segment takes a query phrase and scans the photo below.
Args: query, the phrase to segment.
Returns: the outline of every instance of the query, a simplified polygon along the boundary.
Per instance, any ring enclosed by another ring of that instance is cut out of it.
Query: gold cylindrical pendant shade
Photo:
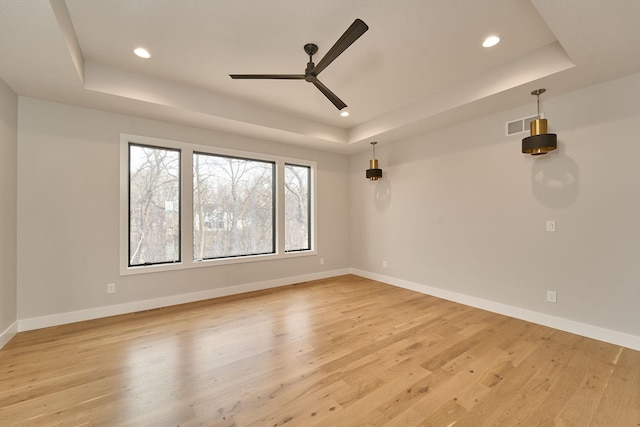
[[[547,120],[545,119],[535,119],[537,120],[533,120],[530,124],[530,135],[533,136],[537,135],[546,134],[547,132]]]
[[[378,169],[378,160],[376,159],[370,159],[370,169]]]

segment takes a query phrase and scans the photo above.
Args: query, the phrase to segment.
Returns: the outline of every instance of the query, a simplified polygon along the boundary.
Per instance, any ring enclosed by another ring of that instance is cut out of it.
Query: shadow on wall
[[[375,182],[375,188],[374,193],[376,210],[380,212],[387,210],[389,208],[391,201],[391,186],[388,177],[383,177],[382,179]]]
[[[545,206],[553,208],[560,208],[572,205],[577,199],[579,192],[579,172],[577,163],[563,152],[562,145],[559,144],[557,152],[535,159],[532,168],[532,188],[534,196]]]

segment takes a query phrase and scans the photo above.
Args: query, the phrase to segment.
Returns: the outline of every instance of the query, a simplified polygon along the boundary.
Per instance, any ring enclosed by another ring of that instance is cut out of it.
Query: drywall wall
[[[521,135],[505,137],[505,122],[535,114],[535,98],[530,97],[531,105],[515,109],[404,141],[380,141],[376,151],[385,178],[377,182],[369,182],[364,177],[370,153],[364,152],[351,158],[351,263],[355,270],[419,287],[508,307],[626,334],[640,344],[640,197],[638,125],[640,121],[640,75],[635,75],[554,98],[551,87],[541,101],[552,131],[558,134],[559,150],[547,156],[534,157],[521,154]],[[557,304],[546,302],[547,290],[557,291]],[[556,232],[546,232],[546,221],[556,221]],[[528,97],[532,88],[522,88],[524,98]]]
[[[17,241],[17,125],[18,96],[0,79],[0,348],[15,332],[15,325],[17,318],[17,261],[16,257]]]
[[[169,297],[187,294],[216,295],[208,290],[235,288],[246,290],[245,284],[286,282],[287,278],[329,274],[349,267],[348,186],[349,160],[347,156],[242,137],[21,97],[19,101],[18,130],[18,213],[19,217],[18,274],[19,278],[18,317],[29,328],[67,320],[77,320],[111,312],[100,308],[115,306],[133,310],[141,308],[136,302],[152,300],[169,303],[179,301]],[[317,211],[318,232],[317,255],[156,273],[119,276],[119,158],[121,133],[146,136],[317,161]],[[116,294],[106,294],[107,283],[116,283]],[[84,312],[78,316],[54,316],[74,312]],[[52,316],[41,322],[28,322],[44,316]]]

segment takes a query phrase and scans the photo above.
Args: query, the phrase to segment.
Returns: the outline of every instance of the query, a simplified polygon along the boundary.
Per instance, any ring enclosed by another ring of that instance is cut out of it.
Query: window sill
[[[266,261],[277,260],[317,255],[317,250],[310,250],[306,251],[301,251],[289,252],[281,254],[276,254],[254,255],[237,257],[202,260],[196,260],[188,262],[184,262],[164,264],[137,266],[130,267],[128,266],[121,267],[120,272],[120,276],[124,276],[141,274],[182,270],[205,267],[215,267],[225,265]]]

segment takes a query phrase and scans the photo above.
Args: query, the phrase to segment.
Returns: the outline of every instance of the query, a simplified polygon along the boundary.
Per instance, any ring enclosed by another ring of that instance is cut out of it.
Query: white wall
[[[18,96],[0,79],[0,349],[11,337],[16,332],[17,308],[17,262],[16,258],[17,240],[17,207],[17,126]]]
[[[19,101],[18,128],[18,274],[19,280],[18,315],[23,329],[139,309],[145,305],[135,303],[154,300],[151,306],[181,302],[176,296],[193,293],[197,297],[216,296],[215,290],[237,287],[238,291],[247,290],[246,284],[270,285],[287,283],[290,278],[330,276],[349,268],[348,180],[349,161],[347,156],[170,124],[21,97]],[[318,255],[312,256],[119,277],[118,251],[119,151],[120,132],[292,157],[317,161],[318,195]],[[117,293],[106,294],[106,283],[117,283]],[[325,258],[325,264],[320,266],[319,257]]]
[[[179,295],[205,296],[218,289],[247,290],[246,284],[286,283],[288,278],[313,277],[351,271],[415,289],[542,321],[558,327],[592,336],[640,349],[640,261],[640,182],[637,164],[640,153],[636,124],[640,122],[640,75],[636,75],[554,98],[552,87],[543,99],[543,109],[549,119],[550,130],[558,134],[560,149],[548,156],[536,158],[520,154],[522,136],[504,137],[504,122],[534,114],[536,103],[477,120],[404,141],[380,141],[377,152],[385,177],[375,184],[364,179],[370,152],[346,156],[20,97],[18,103],[18,318],[29,328],[115,313],[110,307],[133,311],[144,301],[171,303]],[[317,256],[121,277],[118,273],[118,161],[120,132],[316,160],[318,165],[319,252]],[[11,174],[11,148],[12,128],[3,125],[3,172]],[[2,310],[13,289],[10,269],[2,277]],[[15,121],[15,108],[3,99],[0,116],[6,122]],[[3,207],[15,194],[15,184],[2,192]],[[557,291],[558,304],[545,302],[546,290]],[[1,240],[10,260],[13,235]],[[556,233],[545,232],[546,220],[557,220]],[[116,282],[118,293],[106,295],[106,283]],[[11,225],[0,225],[0,231],[11,234]]]
[[[541,100],[551,131],[558,134],[559,150],[547,156],[536,157],[521,155],[521,136],[504,137],[504,122],[535,114],[535,98],[531,97],[531,105],[407,140],[378,145],[376,152],[385,177],[375,184],[363,178],[371,152],[353,156],[351,163],[351,264],[358,271],[403,285],[492,307],[510,308],[530,318],[556,319],[560,323],[588,326],[599,332],[608,331],[640,349],[640,149],[638,125],[640,121],[640,74],[554,98],[552,88]],[[557,291],[557,304],[546,303],[546,290]],[[546,220],[557,220],[557,232],[545,232]],[[381,267],[384,259],[389,267]]]

